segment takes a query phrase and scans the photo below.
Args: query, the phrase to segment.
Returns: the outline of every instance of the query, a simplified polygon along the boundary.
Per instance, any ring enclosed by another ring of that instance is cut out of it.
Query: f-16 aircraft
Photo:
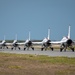
[[[4,39],[0,44],[0,49],[5,48],[9,49],[8,48],[5,40],[5,36],[4,35]]]
[[[51,44],[50,35],[50,29],[48,29],[48,37],[43,39],[43,41],[41,42],[35,42],[33,43],[42,45],[41,51],[43,51],[43,49],[47,50],[48,46],[53,52],[53,48]]]
[[[10,46],[11,46],[12,51],[15,47],[15,51],[17,47],[20,51],[20,49],[19,44],[17,40],[17,36],[16,34],[16,39],[12,42],[14,43],[5,43]]]
[[[74,51],[73,42],[71,38],[70,40],[70,27],[69,25],[68,36],[66,37],[62,37],[64,38],[60,41],[53,42],[53,40],[51,43],[59,44],[57,43],[61,44],[60,47],[60,52],[62,52],[63,48],[65,52],[68,46],[74,53]]]
[[[14,49],[18,48],[20,50],[19,44],[17,40],[17,36],[16,34],[16,39],[14,40],[12,44],[12,48],[10,49],[16,48]]]
[[[21,43],[18,44],[23,45],[24,45],[24,50],[27,50],[25,49],[29,50],[29,48],[33,48],[31,49],[34,50],[33,44],[35,43],[31,41],[30,38],[30,31],[29,33],[29,37],[25,42]]]

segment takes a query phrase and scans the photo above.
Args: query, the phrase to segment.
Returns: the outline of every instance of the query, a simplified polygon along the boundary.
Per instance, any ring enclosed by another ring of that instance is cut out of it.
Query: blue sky
[[[26,40],[28,38],[29,30],[31,33],[31,39],[40,39],[38,40],[42,39],[47,36],[48,29],[50,26],[51,31],[50,38],[52,40],[61,40],[63,36],[67,36],[68,32],[68,27],[70,23],[71,27],[71,37],[74,41],[75,39],[75,0],[0,0],[0,39],[2,40],[4,37],[5,34],[6,38],[7,39],[12,40],[10,39],[15,39],[15,35],[17,34],[19,40]]]

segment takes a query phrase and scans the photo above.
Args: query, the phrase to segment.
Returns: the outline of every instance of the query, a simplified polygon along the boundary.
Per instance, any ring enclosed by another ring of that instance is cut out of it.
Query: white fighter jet
[[[53,48],[51,44],[50,35],[50,29],[48,29],[48,37],[43,39],[43,41],[39,42],[34,42],[34,44],[38,44],[42,45],[41,50],[42,52],[44,48],[46,51],[48,47],[53,51]]]
[[[4,35],[4,39],[0,44],[0,49],[5,48],[9,49],[8,48],[5,40],[5,36]]]
[[[68,36],[66,37],[62,37],[64,38],[60,41],[57,41],[53,42],[53,41],[50,43],[60,44],[60,52],[62,52],[63,48],[65,52],[68,46],[74,53],[74,49],[73,44],[74,43],[70,37],[70,27],[69,25]]]

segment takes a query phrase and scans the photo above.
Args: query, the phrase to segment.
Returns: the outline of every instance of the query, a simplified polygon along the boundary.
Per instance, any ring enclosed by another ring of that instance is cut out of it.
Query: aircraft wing
[[[42,42],[31,42],[34,44],[42,44]]]
[[[63,41],[52,41],[49,43],[54,44],[58,44],[65,43],[67,41],[65,40]]]
[[[13,44],[11,43],[4,43],[8,46],[11,46]]]
[[[54,44],[61,44],[63,42],[59,41],[52,41],[49,43]]]
[[[15,43],[19,45],[24,45],[26,43],[24,42],[20,43]]]
[[[12,46],[14,44],[12,43],[6,43],[7,46]],[[24,45],[26,43],[24,42],[22,43],[15,43],[19,45]]]

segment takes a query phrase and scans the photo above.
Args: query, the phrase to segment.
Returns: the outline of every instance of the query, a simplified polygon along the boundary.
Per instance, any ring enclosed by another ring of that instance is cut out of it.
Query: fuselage
[[[43,46],[47,47],[51,45],[50,41],[51,42],[52,41],[46,38],[42,41]]]
[[[28,40],[26,40],[25,45],[25,46],[29,47],[32,46],[32,41]]]

